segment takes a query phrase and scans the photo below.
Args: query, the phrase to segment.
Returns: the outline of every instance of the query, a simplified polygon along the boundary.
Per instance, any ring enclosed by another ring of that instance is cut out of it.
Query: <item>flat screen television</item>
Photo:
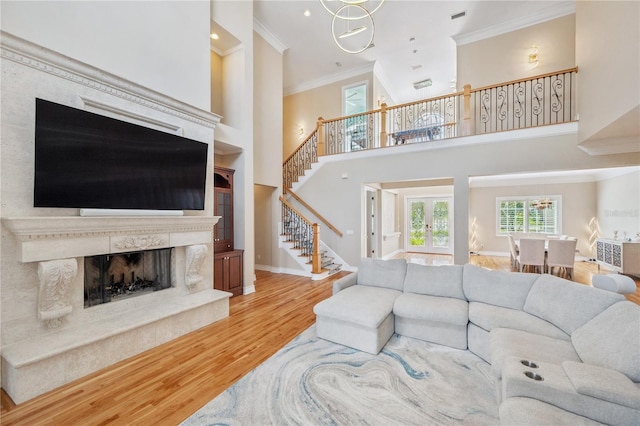
[[[34,207],[50,207],[96,209],[177,210],[204,210],[207,157],[208,144],[40,99],[36,99]]]

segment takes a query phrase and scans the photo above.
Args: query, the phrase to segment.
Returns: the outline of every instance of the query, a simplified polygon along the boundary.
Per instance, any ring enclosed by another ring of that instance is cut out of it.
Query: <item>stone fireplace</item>
[[[1,323],[2,387],[17,404],[228,316],[228,293],[213,289],[213,228],[218,219],[213,214],[213,183],[207,178],[204,211],[185,211],[183,216],[80,216],[79,209],[33,208],[35,98],[41,98],[209,143],[208,176],[213,176],[213,131],[219,120],[218,116],[6,33],[0,36],[3,83],[1,180],[2,190],[1,216],[2,220],[0,302]],[[98,274],[105,284],[101,292],[113,292],[110,303],[85,303],[85,273],[101,262],[108,266]],[[148,263],[163,263],[162,269],[147,272]],[[140,289],[139,295],[128,297],[136,287]],[[108,267],[115,257],[114,268]]]
[[[49,390],[227,316],[229,294],[211,289],[211,243],[213,226],[219,218],[193,216],[174,218],[152,217],[57,217],[3,218],[3,225],[10,230],[16,241],[16,261],[30,269],[37,269],[36,310],[31,327],[36,336],[23,338],[4,346],[2,351],[3,387],[17,404]],[[101,303],[88,307],[86,300],[85,277],[95,277],[95,263],[103,263],[106,288],[121,281],[130,286],[145,279],[145,256],[148,262],[167,264],[147,266],[151,289],[141,288],[138,297],[127,297],[126,291],[110,298],[118,303]],[[166,288],[161,291],[153,291],[153,281]],[[159,278],[162,273],[169,273],[168,277]]]

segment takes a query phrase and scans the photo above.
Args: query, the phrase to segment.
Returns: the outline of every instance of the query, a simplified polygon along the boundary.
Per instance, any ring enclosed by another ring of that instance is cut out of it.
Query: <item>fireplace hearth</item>
[[[171,287],[171,248],[159,249],[85,257],[84,298],[84,308],[143,295]]]

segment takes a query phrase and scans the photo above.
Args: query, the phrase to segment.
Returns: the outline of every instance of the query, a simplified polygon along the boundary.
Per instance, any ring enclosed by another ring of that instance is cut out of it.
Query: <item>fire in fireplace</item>
[[[125,253],[101,255],[85,257],[84,302],[84,308],[137,296],[171,287],[171,248],[162,249],[148,250]]]

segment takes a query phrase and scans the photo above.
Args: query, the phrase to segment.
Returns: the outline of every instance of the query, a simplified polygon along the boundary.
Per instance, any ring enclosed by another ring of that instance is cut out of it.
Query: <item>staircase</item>
[[[313,224],[281,197],[280,200],[282,204],[282,225],[280,235],[280,247],[286,250],[291,256],[313,280],[320,280],[325,278],[338,272],[342,269],[342,264],[335,262],[337,256],[330,249],[319,240],[319,224]]]

